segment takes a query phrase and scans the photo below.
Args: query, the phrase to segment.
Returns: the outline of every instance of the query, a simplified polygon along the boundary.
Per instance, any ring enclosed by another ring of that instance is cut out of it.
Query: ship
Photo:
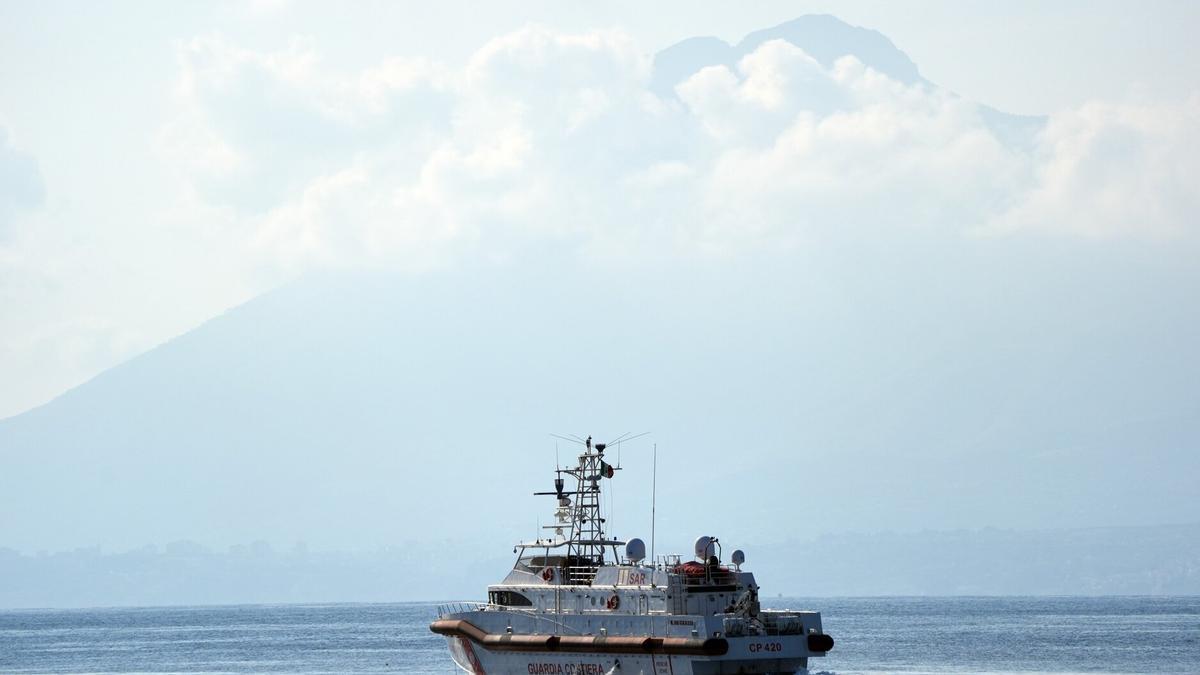
[[[652,516],[651,558],[642,539],[610,539],[601,506],[604,486],[621,468],[608,462],[604,451],[623,439],[603,444],[588,438],[570,437],[582,447],[575,464],[556,468],[553,491],[533,493],[555,499],[554,517],[544,536],[515,544],[516,563],[501,582],[487,587],[487,602],[457,602],[440,605],[430,630],[446,638],[451,658],[461,670],[477,675],[696,675],[808,673],[810,659],[826,656],[835,640],[823,631],[820,612],[768,609],[760,606],[760,587],[753,573],[745,568],[745,552],[736,549],[724,561],[722,540],[709,534],[696,538],[690,558],[677,554],[655,555]]]

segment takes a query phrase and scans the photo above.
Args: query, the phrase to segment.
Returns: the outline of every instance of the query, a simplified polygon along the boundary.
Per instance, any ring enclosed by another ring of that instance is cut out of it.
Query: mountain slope
[[[852,251],[857,265],[844,266],[837,251],[771,253],[719,264],[674,262],[611,268],[594,265],[487,265],[414,277],[381,274],[317,276],[261,297],[105,374],[32,412],[0,422],[0,544],[25,551],[92,545],[123,548],[187,538],[218,546],[258,539],[350,548],[407,540],[484,539],[496,546],[529,534],[549,507],[528,494],[547,486],[555,452],[551,431],[612,436],[631,430],[653,430],[659,452],[659,542],[683,549],[699,529],[765,542],[847,529],[999,526],[1025,528],[1150,523],[1200,518],[1192,479],[1200,468],[1195,316],[1183,310],[1196,273],[1182,258],[1178,267],[1132,262],[1120,252],[1080,259],[1069,251],[968,241],[924,260],[918,272],[888,249]],[[625,449],[612,520],[620,537],[648,531],[649,442]]]

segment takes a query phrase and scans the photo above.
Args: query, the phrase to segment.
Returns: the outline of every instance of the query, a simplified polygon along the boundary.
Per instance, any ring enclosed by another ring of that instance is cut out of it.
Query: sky
[[[1200,10],[1190,2],[935,3],[763,2],[749,4],[645,3],[361,3],[351,11],[319,4],[264,1],[229,3],[0,3],[0,417],[16,415],[263,292],[315,270],[381,268],[424,270],[453,267],[478,255],[499,259],[542,248],[609,260],[635,247],[645,257],[731,256],[743,249],[818,245],[829,238],[915,231],[936,239],[1049,237],[1065,246],[1127,245],[1173,261],[1195,249],[1198,206],[1193,188],[1200,151],[1200,59],[1194,38]],[[785,44],[765,44],[733,67],[701,69],[661,98],[648,91],[653,54],[687,37],[712,35],[733,44],[750,32],[823,11],[884,34],[913,60],[933,87],[901,85],[852,60],[826,65]],[[971,101],[1016,114],[1050,116],[1040,134],[1023,145],[998,140]]]

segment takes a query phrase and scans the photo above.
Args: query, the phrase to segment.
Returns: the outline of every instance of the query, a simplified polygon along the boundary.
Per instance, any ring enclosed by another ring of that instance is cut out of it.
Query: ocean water
[[[436,610],[434,604],[406,603],[0,611],[0,673],[456,673],[442,639],[427,630]],[[1200,673],[1200,597],[1119,597],[1115,598],[865,598],[769,599],[766,606],[821,609],[825,628],[838,642],[828,657],[812,661],[812,671],[839,674],[892,672],[915,673],[1011,672],[1098,673]]]

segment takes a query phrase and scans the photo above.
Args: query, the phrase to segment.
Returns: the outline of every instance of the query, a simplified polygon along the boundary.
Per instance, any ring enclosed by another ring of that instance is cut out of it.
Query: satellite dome
[[[637,563],[645,558],[646,550],[644,541],[639,538],[633,538],[627,542],[625,549],[627,558],[632,562]]]
[[[694,551],[696,557],[702,560],[707,561],[711,556],[715,555],[715,547],[711,537],[707,536],[701,536],[695,540]]]
[[[742,550],[738,549],[733,552],[731,556],[731,560],[734,565],[740,567],[745,561],[745,555]]]

